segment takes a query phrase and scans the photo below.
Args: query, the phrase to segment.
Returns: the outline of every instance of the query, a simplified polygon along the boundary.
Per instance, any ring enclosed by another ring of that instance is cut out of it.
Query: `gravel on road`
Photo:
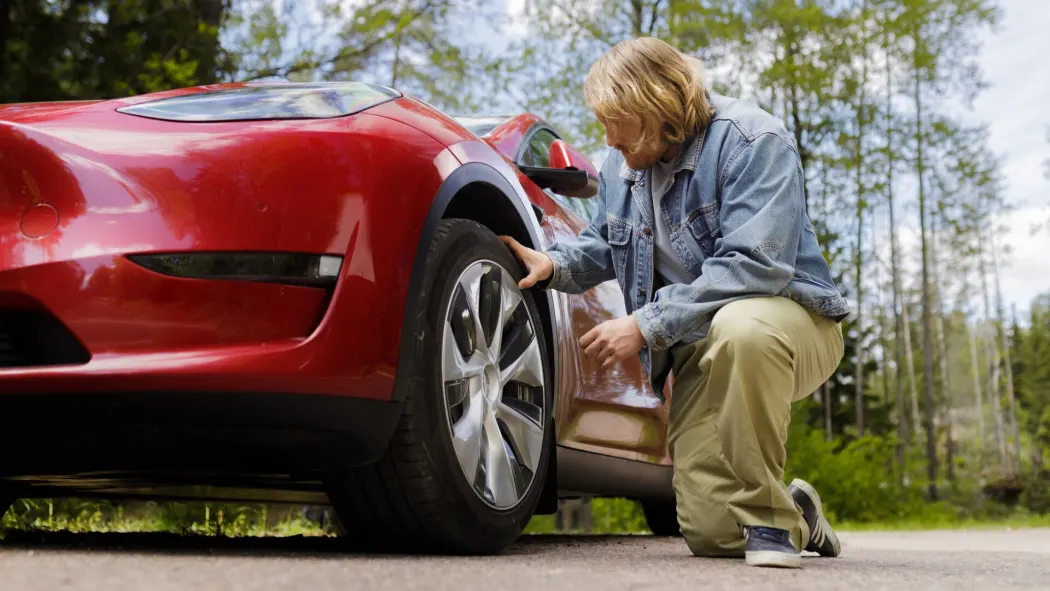
[[[171,536],[166,534],[33,534],[14,532],[0,546],[0,591],[76,591],[403,590],[415,589],[469,591],[562,590],[722,590],[765,589],[777,591],[826,589],[873,590],[1050,589],[1050,528],[1021,530],[842,533],[843,554],[834,560],[807,555],[802,570],[757,569],[735,559],[704,559],[691,556],[681,539],[646,536],[525,536],[504,555],[485,557],[402,556],[354,554],[332,538],[268,538],[234,539]]]

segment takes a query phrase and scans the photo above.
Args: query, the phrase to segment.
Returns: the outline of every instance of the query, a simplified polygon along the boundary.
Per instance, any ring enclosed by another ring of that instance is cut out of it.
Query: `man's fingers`
[[[608,339],[603,336],[594,340],[592,343],[585,348],[585,353],[593,358],[600,360],[602,355],[604,355],[609,343]]]
[[[499,236],[500,240],[510,248],[514,254],[520,258],[524,255],[524,247],[519,243],[512,237],[508,236]]]
[[[579,342],[580,346],[585,347],[585,348],[596,338],[599,331],[599,327],[595,327],[586,333],[580,338]]]
[[[519,288],[524,289],[530,288],[535,285],[538,280],[538,275],[535,271],[531,272],[525,277],[520,280],[518,284]]]

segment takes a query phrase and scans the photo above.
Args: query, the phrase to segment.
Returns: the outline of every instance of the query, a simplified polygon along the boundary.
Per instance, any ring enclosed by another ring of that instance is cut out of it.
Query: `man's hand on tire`
[[[521,279],[518,284],[518,288],[525,289],[533,287],[536,283],[550,278],[554,270],[554,264],[550,257],[545,254],[524,246],[517,242],[514,238],[507,236],[498,237],[509,247],[514,255],[526,268],[528,272],[527,276]]]

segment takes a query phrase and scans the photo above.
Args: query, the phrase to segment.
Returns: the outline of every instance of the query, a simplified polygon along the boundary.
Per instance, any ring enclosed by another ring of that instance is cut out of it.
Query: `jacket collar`
[[[683,170],[687,169],[691,171],[695,171],[699,163],[705,136],[706,129],[702,129],[699,133],[687,139],[682,149],[673,162],[672,176]],[[622,161],[619,171],[619,176],[626,181],[634,183],[642,179],[645,173],[645,170],[635,170],[629,167],[625,161]]]

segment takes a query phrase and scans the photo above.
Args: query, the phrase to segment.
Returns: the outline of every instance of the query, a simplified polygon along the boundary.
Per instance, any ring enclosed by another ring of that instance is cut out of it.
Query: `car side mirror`
[[[594,165],[578,151],[562,140],[558,139],[553,142],[549,149],[549,167],[531,167],[521,166],[520,168],[526,176],[540,187],[568,197],[589,198],[597,195],[599,186],[598,172]]]

